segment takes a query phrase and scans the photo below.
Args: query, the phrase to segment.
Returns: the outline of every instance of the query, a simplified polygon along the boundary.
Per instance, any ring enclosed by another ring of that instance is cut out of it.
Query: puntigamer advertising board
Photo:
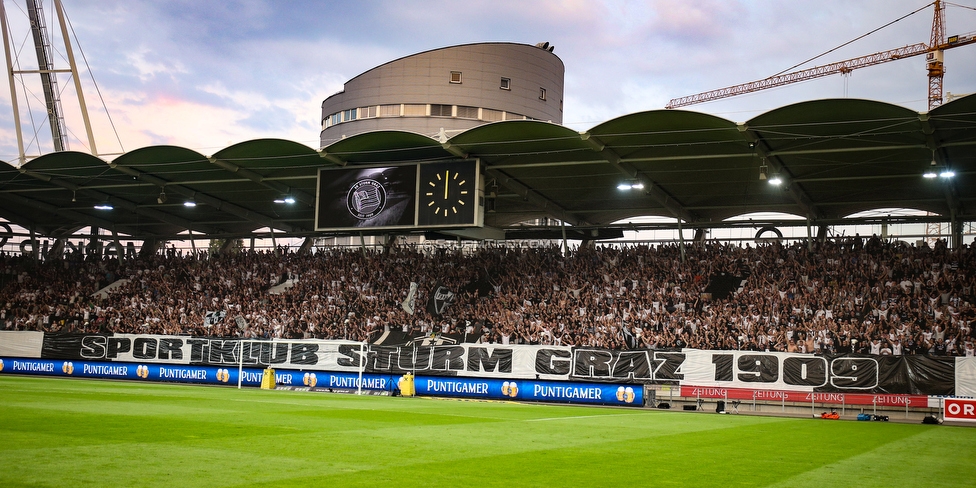
[[[598,383],[558,382],[438,377],[432,376],[415,376],[415,393],[422,395],[504,400],[515,400],[629,406],[642,406],[644,401],[643,388],[639,386]],[[78,361],[43,359],[0,358],[0,373],[132,380],[139,381],[161,381],[222,385],[260,386],[266,373],[265,369],[204,366]],[[398,391],[403,377],[399,375],[388,375],[286,370],[275,370],[275,385],[322,391],[342,391],[361,390],[392,393]]]

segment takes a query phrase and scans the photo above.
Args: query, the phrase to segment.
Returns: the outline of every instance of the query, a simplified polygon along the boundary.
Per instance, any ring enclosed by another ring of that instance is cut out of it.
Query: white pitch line
[[[623,413],[621,414],[593,415],[579,416],[557,417],[546,418],[530,419],[524,420],[527,422],[545,421],[560,420],[581,419],[590,418],[602,418],[620,416],[635,416],[640,414],[628,413]]]

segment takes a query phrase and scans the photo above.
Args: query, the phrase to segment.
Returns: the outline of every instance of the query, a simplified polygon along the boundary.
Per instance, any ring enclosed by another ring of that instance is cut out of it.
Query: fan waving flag
[[[226,311],[207,311],[204,318],[204,326],[209,327],[213,326],[220,322],[224,319],[226,315]]]
[[[411,282],[409,288],[407,296],[403,301],[401,305],[404,311],[411,315],[413,315],[415,311],[416,295],[418,288],[418,284],[415,282]]]
[[[433,316],[438,316],[442,315],[449,305],[453,303],[456,297],[455,293],[438,281],[435,285],[432,292],[429,296],[427,306],[428,313]]]

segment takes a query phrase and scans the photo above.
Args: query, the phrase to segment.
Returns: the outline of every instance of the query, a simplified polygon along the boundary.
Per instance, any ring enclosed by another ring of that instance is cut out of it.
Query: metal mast
[[[54,70],[50,42],[44,20],[42,5],[36,0],[27,0],[27,11],[30,21],[39,70],[53,142],[55,151],[59,152],[68,149],[65,133],[65,127],[56,74]]]
[[[12,35],[8,25],[6,13],[2,0],[0,0],[0,29],[2,33],[6,65],[19,152],[19,165],[26,163],[26,159],[16,86],[16,75],[33,74],[40,74],[46,105],[46,111],[50,125],[55,152],[68,150],[66,129],[56,74],[66,73],[72,76],[81,114],[86,131],[90,150],[93,155],[98,155],[90,120],[79,75],[72,48],[67,23],[60,0],[53,0],[59,24],[69,69],[58,69],[54,67],[53,50],[44,20],[43,9],[39,0],[26,0],[28,14],[38,62],[38,70],[15,70],[10,45]]]
[[[26,161],[22,129],[21,125],[15,81],[9,40],[10,35],[7,23],[6,11],[3,4],[3,0],[0,0],[0,28],[2,28],[2,33],[9,87],[11,94],[11,102],[18,145],[18,166],[22,166]]]

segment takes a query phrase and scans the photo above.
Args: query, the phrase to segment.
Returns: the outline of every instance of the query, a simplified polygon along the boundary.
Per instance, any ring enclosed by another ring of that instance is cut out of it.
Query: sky
[[[670,99],[768,77],[865,34],[914,11],[922,11],[801,67],[811,67],[930,40],[933,10],[925,0],[603,0],[378,0],[338,1],[62,0],[73,34],[71,38],[94,131],[97,152],[104,157],[152,145],[178,145],[210,155],[229,145],[257,138],[283,138],[318,148],[322,101],[360,73],[394,59],[430,49],[475,42],[551,43],[565,65],[563,124],[579,132],[624,114],[662,109]],[[921,111],[927,110],[927,82],[924,58],[919,56],[793,85],[685,108],[742,123],[766,111],[805,100],[846,97],[879,100]],[[43,112],[43,97],[36,74],[16,80],[28,157],[53,151]],[[976,93],[976,48],[975,44],[945,51],[945,92],[956,94]],[[4,2],[11,31],[11,50],[21,69],[37,69],[23,1]],[[59,81],[71,149],[91,153],[70,77],[61,74]],[[7,78],[0,88],[0,159],[16,166],[17,146]],[[946,7],[947,35],[976,33],[976,0],[957,0]],[[43,1],[57,68],[68,67],[52,3]]]

